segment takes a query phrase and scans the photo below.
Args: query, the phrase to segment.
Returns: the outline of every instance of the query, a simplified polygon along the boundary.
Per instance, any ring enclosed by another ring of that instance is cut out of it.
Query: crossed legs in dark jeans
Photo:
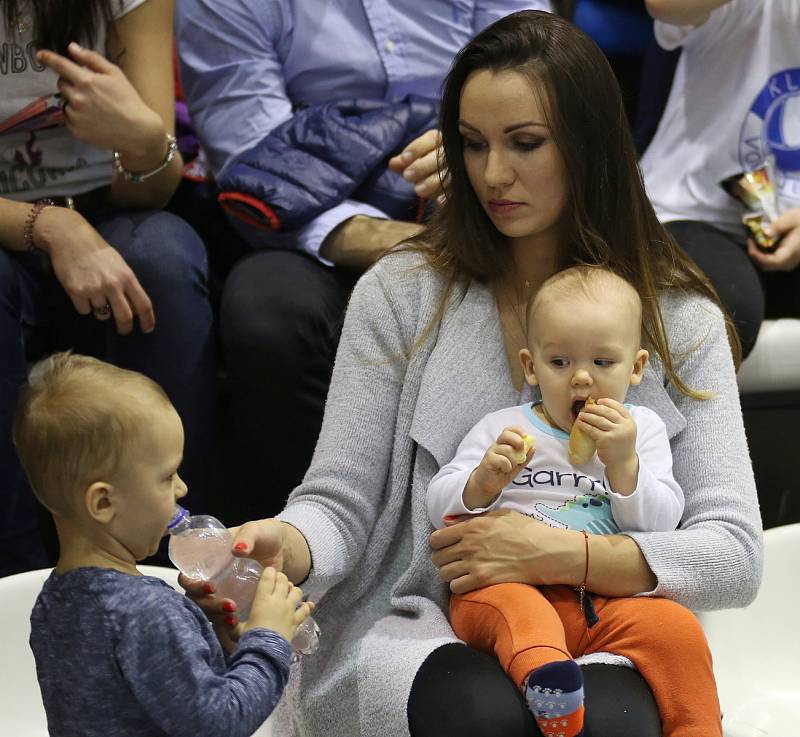
[[[234,520],[256,519],[278,513],[292,489],[302,481],[319,435],[332,368],[347,302],[358,274],[330,268],[302,253],[275,250],[250,254],[237,263],[225,282],[220,311],[220,333],[227,375],[227,400],[224,407],[225,442],[234,458],[237,493],[231,501]]]
[[[118,336],[113,320],[100,322],[91,315],[80,316],[48,267],[47,260],[41,255],[0,250],[0,575],[47,564],[37,530],[36,504],[22,473],[9,435],[19,389],[26,383],[28,360],[54,351],[69,348],[148,375],[163,386],[183,420],[186,437],[184,463],[180,471],[190,488],[189,501],[199,509],[205,504],[208,479],[207,465],[212,441],[214,360],[212,319],[207,290],[207,261],[203,244],[187,224],[170,213],[145,211],[121,213],[103,213],[88,218],[107,242],[114,246],[133,270],[154,305],[156,328],[150,335],[141,334],[137,324],[130,336]]]

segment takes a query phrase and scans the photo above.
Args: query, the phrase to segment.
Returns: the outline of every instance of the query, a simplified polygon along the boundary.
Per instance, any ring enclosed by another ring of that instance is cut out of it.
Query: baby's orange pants
[[[609,598],[593,595],[594,606],[600,620],[589,630],[575,589],[565,586],[545,586],[538,588],[526,584],[508,583],[491,586],[462,595],[452,595],[450,605],[451,623],[457,635],[470,646],[496,655],[504,669],[520,688],[529,672],[544,664],[596,652],[608,652],[628,657],[648,683],[654,695],[661,717],[664,737],[722,737],[720,709],[707,641],[697,618],[683,606],[661,597]]]

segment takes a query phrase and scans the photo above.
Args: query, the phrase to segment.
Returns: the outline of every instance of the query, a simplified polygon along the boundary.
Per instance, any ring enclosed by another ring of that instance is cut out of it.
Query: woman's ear
[[[538,381],[535,372],[532,354],[527,348],[522,348],[519,353],[519,357],[526,380],[529,385],[534,386],[538,385]]]
[[[111,522],[115,515],[115,511],[113,500],[113,494],[114,490],[113,486],[106,482],[98,481],[91,484],[84,493],[84,502],[86,511],[91,519],[102,524],[107,524]]]
[[[630,384],[635,386],[640,384],[643,377],[643,372],[649,361],[649,355],[648,351],[644,349],[640,349],[637,353],[633,364]]]

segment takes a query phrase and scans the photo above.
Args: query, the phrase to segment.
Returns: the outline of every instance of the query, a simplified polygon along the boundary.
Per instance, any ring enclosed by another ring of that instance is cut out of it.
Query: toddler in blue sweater
[[[303,593],[273,568],[264,569],[248,622],[243,623],[237,649],[227,656],[202,610],[159,579],[140,574],[135,563],[155,553],[178,500],[188,492],[178,473],[184,440],[181,421],[162,389],[148,378],[87,357],[58,353],[35,367],[19,405],[14,424],[14,443],[37,498],[54,514],[61,554],[32,611],[30,637],[51,737],[135,736],[248,737],[264,722],[280,698],[289,673],[290,641],[312,607],[301,603]]]

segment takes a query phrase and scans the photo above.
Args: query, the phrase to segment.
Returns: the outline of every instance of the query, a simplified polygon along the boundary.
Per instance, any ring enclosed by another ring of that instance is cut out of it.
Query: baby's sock
[[[524,683],[524,695],[529,706],[544,737],[580,737],[583,733],[584,711],[583,678],[579,667],[574,661],[568,660],[549,663],[534,670],[529,674]]]

